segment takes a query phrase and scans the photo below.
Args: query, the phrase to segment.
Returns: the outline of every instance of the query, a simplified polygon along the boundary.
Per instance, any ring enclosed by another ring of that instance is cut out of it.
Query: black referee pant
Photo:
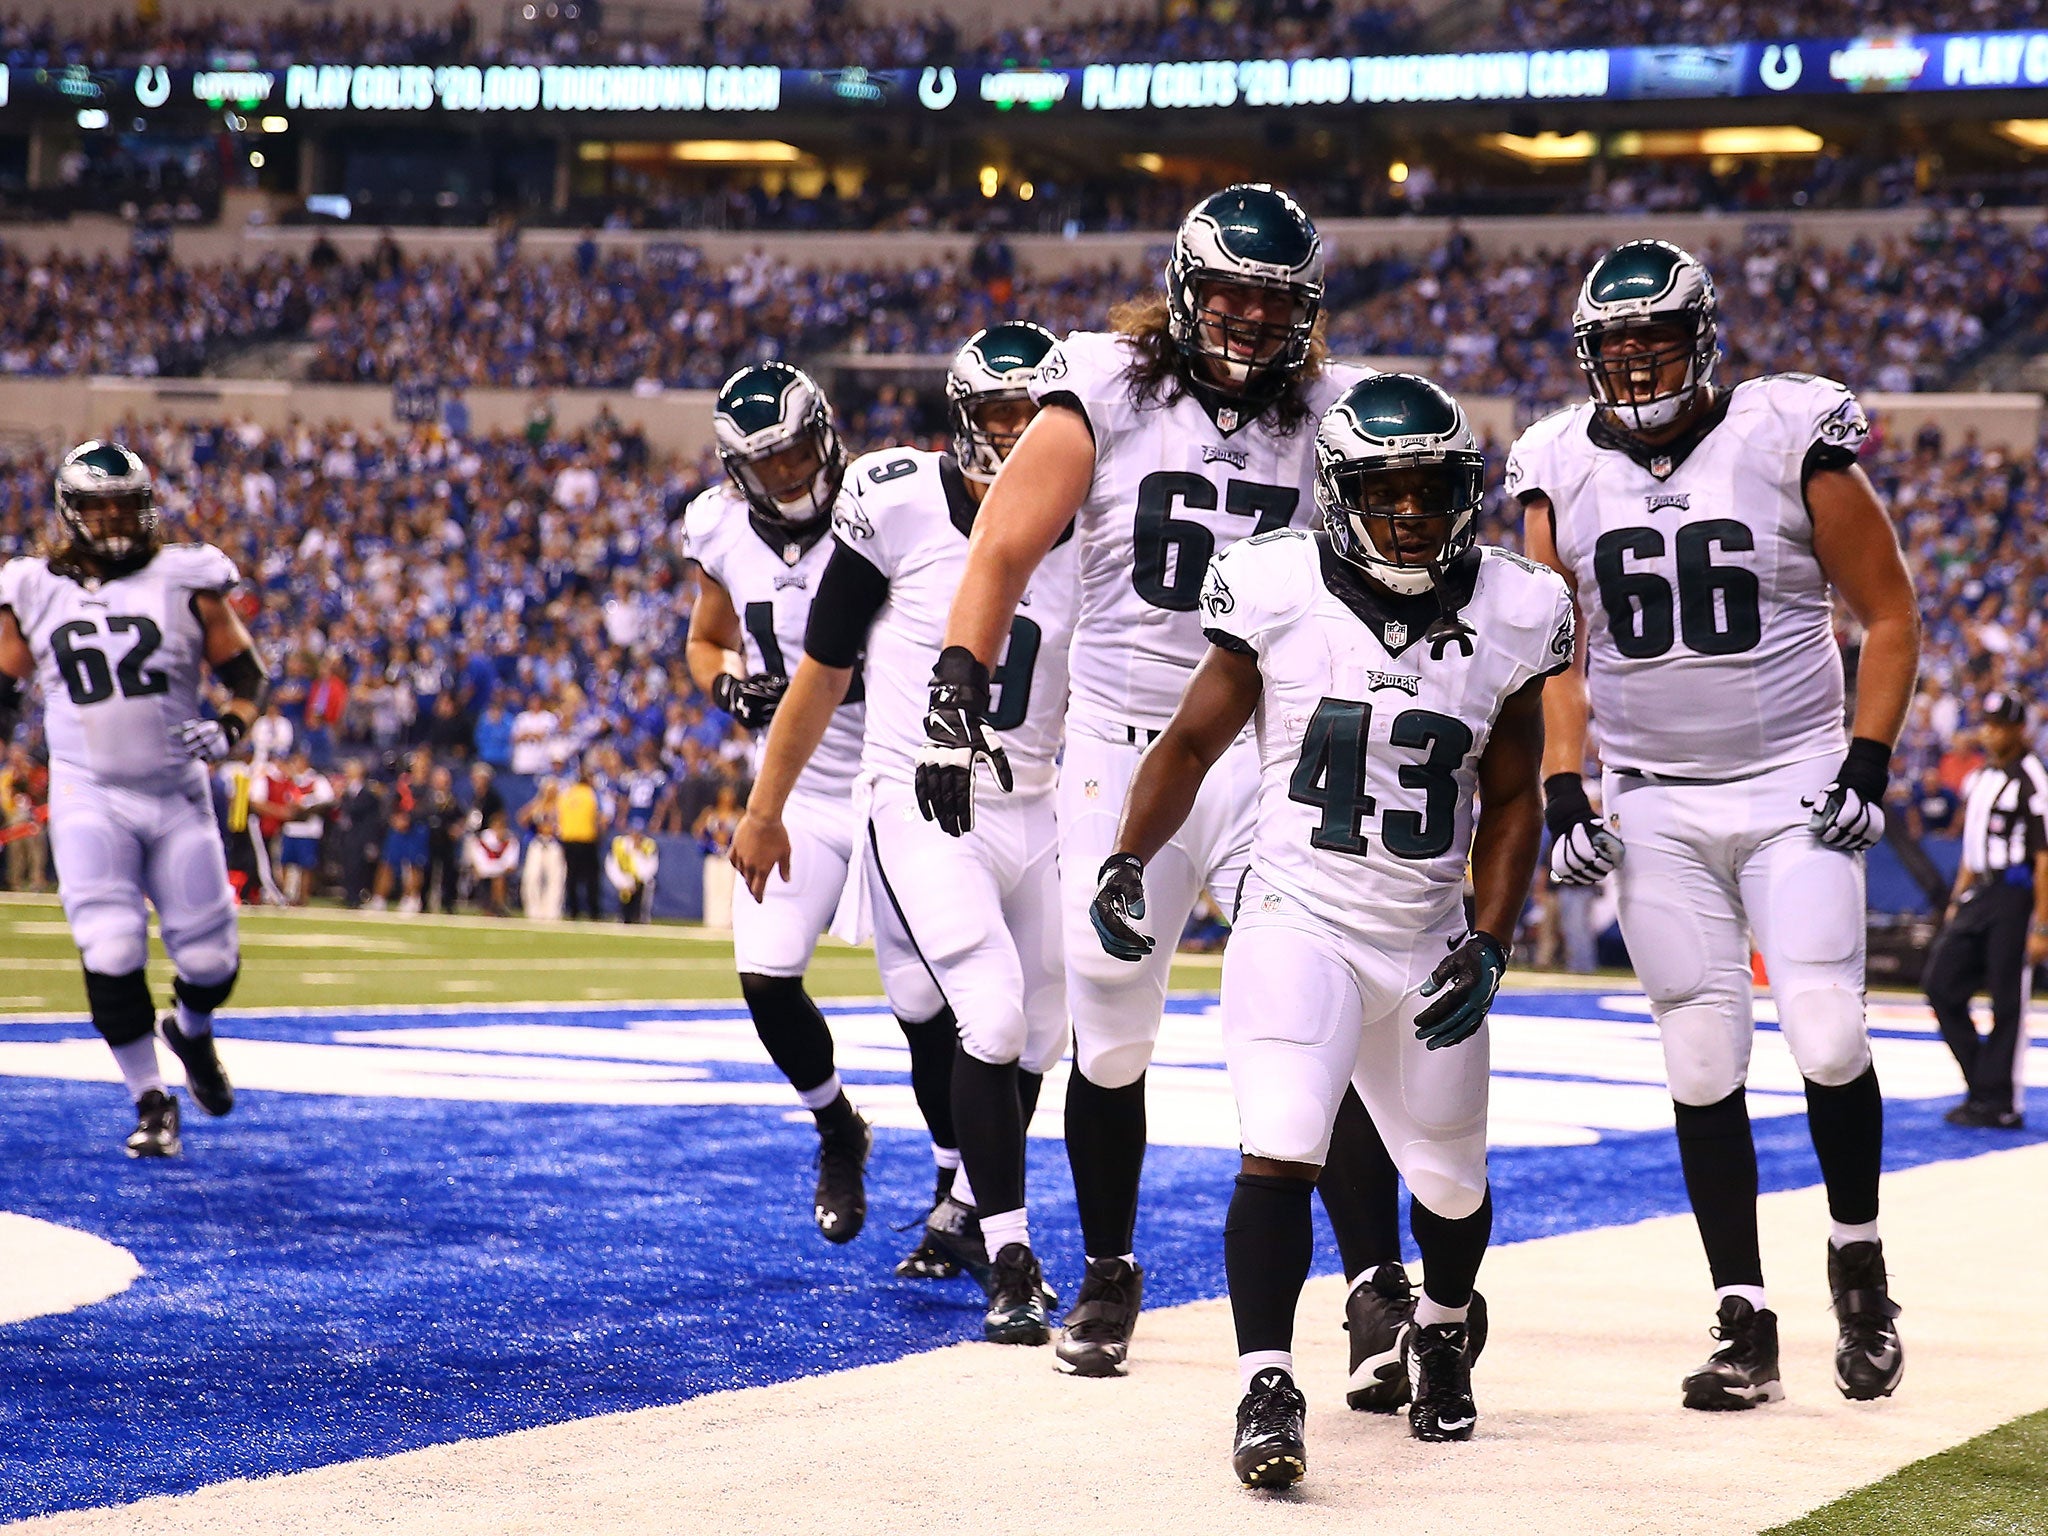
[[[565,908],[570,919],[584,918],[595,919],[601,917],[601,865],[597,843],[565,840],[561,842],[566,868]]]
[[[2021,1110],[2019,1064],[2026,1045],[2023,1023],[2030,973],[2025,952],[2034,901],[2031,885],[1998,883],[1977,886],[1964,895],[1956,915],[1937,937],[1927,964],[1924,989],[1945,1041],[1959,1063],[1971,1102],[1996,1110]],[[1981,990],[1990,994],[1994,1024],[1988,1037],[1980,1037],[1970,1015],[1971,998]]]

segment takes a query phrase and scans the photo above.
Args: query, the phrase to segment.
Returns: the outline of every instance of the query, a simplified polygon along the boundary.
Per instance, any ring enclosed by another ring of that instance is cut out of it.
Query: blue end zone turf
[[[13,1077],[0,1123],[0,1208],[83,1229],[132,1250],[145,1272],[131,1289],[92,1307],[0,1328],[0,1520],[116,1502],[796,1378],[978,1337],[980,1296],[970,1282],[897,1282],[889,1269],[914,1238],[888,1228],[921,1217],[932,1179],[927,1143],[911,1131],[881,1131],[871,1168],[868,1230],[846,1249],[827,1246],[810,1227],[813,1133],[777,1108],[507,1104],[246,1091],[231,1118],[210,1122],[188,1106],[184,1159],[131,1164],[119,1150],[127,1109],[115,1086]],[[1501,1148],[1493,1154],[1498,1243],[1635,1221],[1686,1209],[1670,1134],[1606,1134],[1595,1146]],[[1150,1305],[1165,1306],[1224,1293],[1219,1232],[1236,1156],[1209,1148],[1153,1147],[1139,1234]],[[1061,1294],[1071,1297],[1080,1263],[1068,1172],[1057,1141],[1032,1142],[1033,1232]],[[1994,1144],[1941,1123],[1942,1100],[1889,1105],[1887,1167],[1976,1155]],[[340,1029],[444,1027],[484,1016],[237,1018],[227,1032],[243,1038],[324,1042]],[[1819,1181],[1802,1115],[1757,1122],[1763,1188],[1786,1189]],[[664,1010],[489,1014],[489,1018],[604,1027]],[[77,1027],[12,1025],[7,1041],[79,1037]],[[720,1062],[715,1080],[756,1081],[768,1069]],[[1587,1009],[1584,994],[1565,1004],[1517,996],[1518,1010]],[[1705,1264],[1659,1283],[1698,1284],[1706,1308]],[[1327,1230],[1318,1241],[1321,1268],[1336,1265]],[[849,1072],[855,1086],[903,1078]],[[2042,1136],[1999,1136],[2000,1149]]]

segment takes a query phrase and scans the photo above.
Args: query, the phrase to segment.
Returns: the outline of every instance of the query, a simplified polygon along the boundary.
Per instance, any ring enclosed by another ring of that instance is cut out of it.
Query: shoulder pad
[[[1784,447],[1802,456],[1813,447],[1836,450],[1851,457],[1859,453],[1869,434],[1869,421],[1856,395],[1838,381],[1806,373],[1784,373],[1764,376],[1735,386],[1738,401],[1760,408],[1769,422],[1783,434]]]
[[[1591,407],[1582,403],[1563,408],[1537,420],[1519,435],[1509,449],[1504,470],[1504,490],[1511,496],[1552,490],[1557,471],[1552,465],[1552,454],[1575,427],[1583,435],[1585,414]]]
[[[1318,555],[1313,537],[1303,530],[1281,529],[1240,541],[1210,560],[1199,599],[1203,631],[1217,631],[1252,645],[1255,650],[1263,633],[1298,617],[1313,604],[1316,592]]]
[[[1510,650],[1525,677],[1545,675],[1570,663],[1576,644],[1576,613],[1567,583],[1557,572],[1521,554],[1498,546],[1480,545],[1484,612],[1472,615],[1478,627],[1496,635],[1502,645]]]
[[[162,546],[151,563],[162,569],[169,580],[178,587],[195,591],[224,592],[241,582],[241,572],[232,560],[217,547],[204,543],[176,543]]]
[[[684,516],[685,553],[691,559],[699,558],[695,547],[713,537],[732,512],[732,499],[725,484],[717,484],[704,490],[688,504]]]
[[[1129,342],[1115,333],[1076,331],[1054,346],[1040,365],[1029,388],[1033,399],[1041,402],[1050,396],[1071,394],[1086,403],[1124,392],[1123,378],[1132,357]]]

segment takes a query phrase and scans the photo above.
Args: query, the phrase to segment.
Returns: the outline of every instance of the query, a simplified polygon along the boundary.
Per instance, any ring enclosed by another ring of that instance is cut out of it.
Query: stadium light
[[[1993,123],[1994,132],[2026,148],[2038,150],[2048,150],[2048,119],[2013,119]]]
[[[252,169],[261,170],[266,164],[266,157],[261,150],[253,150],[249,153],[248,162]]]
[[[1026,180],[1019,185],[1017,194],[1020,200],[1027,202],[1032,200],[1035,195],[1035,186],[1033,182]]]
[[[1000,171],[994,165],[986,165],[981,168],[979,175],[979,183],[981,194],[986,198],[995,198],[1000,187]]]
[[[266,134],[282,134],[288,131],[289,123],[287,117],[276,115],[268,115],[260,119],[259,127]]]
[[[799,147],[784,142],[769,140],[691,140],[673,142],[670,147],[670,156],[673,160],[697,163],[750,164],[792,163],[805,158]]]
[[[1545,132],[1533,136],[1499,133],[1482,135],[1482,143],[1527,163],[1541,163],[1590,159],[1598,150],[1597,136],[1589,132],[1566,134]]]
[[[1153,175],[1159,175],[1164,167],[1164,158],[1158,154],[1151,152],[1142,152],[1123,156],[1125,166]]]
[[[1405,161],[1393,161],[1388,168],[1387,178],[1390,183],[1396,185],[1404,185],[1408,179],[1411,170]]]
[[[1824,138],[1806,129],[1792,126],[1760,126],[1619,133],[1610,139],[1610,151],[1618,156],[1651,158],[1701,156],[1812,155],[1825,148]]]
[[[107,128],[109,121],[109,115],[105,110],[88,108],[80,110],[76,116],[77,126],[82,129],[93,130]]]

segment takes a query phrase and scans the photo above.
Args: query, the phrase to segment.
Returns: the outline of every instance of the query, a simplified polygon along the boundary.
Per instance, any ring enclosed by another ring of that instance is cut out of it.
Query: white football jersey
[[[830,537],[819,538],[806,549],[794,540],[773,541],[753,524],[745,498],[727,483],[703,491],[686,509],[684,553],[724,588],[742,621],[744,663],[749,674],[770,673],[791,677],[803,653],[803,640],[811,603],[833,547]],[[859,768],[865,718],[861,674],[856,673],[854,684],[796,784],[794,792],[847,799]],[[757,768],[766,733],[762,731],[755,742],[754,763]]]
[[[176,727],[202,713],[199,689],[205,658],[204,631],[192,602],[197,593],[224,594],[241,578],[231,559],[210,544],[165,544],[142,568],[104,582],[59,574],[42,557],[17,558],[0,570],[0,607],[10,608],[36,662],[45,708],[46,734],[53,762],[109,784],[160,792],[184,787],[206,773],[172,737]]]
[[[1833,381],[1789,373],[1744,382],[1722,397],[1726,414],[1676,463],[1641,449],[1642,463],[1599,426],[1591,402],[1538,421],[1512,447],[1505,474],[1510,493],[1547,496],[1553,509],[1555,544],[1587,615],[1588,680],[1596,741],[1605,765],[1706,780],[1732,779],[1845,749],[1844,673],[1833,630],[1828,585],[1816,558],[1802,483],[1810,453],[1824,466],[1851,463],[1869,428],[1854,394]]]
[[[1251,861],[1253,880],[1333,924],[1364,932],[1422,932],[1457,918],[1472,833],[1477,766],[1503,703],[1525,684],[1569,665],[1575,640],[1573,608],[1566,584],[1554,572],[1504,550],[1482,546],[1473,554],[1472,593],[1457,613],[1468,634],[1448,638],[1426,632],[1436,600],[1379,597],[1331,551],[1327,537],[1281,530],[1241,543],[1212,562],[1202,595],[1201,623],[1213,643],[1256,653],[1263,687],[1255,716],[1260,772]],[[1332,572],[1368,605],[1364,614],[1332,588]]]
[[[874,566],[889,583],[888,595],[869,632],[865,664],[870,707],[864,767],[881,777],[909,779],[922,744],[932,671],[943,645],[948,614],[966,565],[976,504],[950,455],[894,447],[866,455],[851,467],[834,514],[834,539]],[[992,672],[990,725],[998,732],[1021,789],[1050,785],[1062,737],[1067,698],[1067,664],[1076,611],[1075,544],[1069,535],[1053,549],[1035,572],[1017,609],[1003,653]]]
[[[1196,607],[1209,559],[1248,535],[1315,524],[1315,424],[1324,410],[1369,370],[1328,364],[1310,386],[1311,413],[1299,430],[1283,438],[1265,421],[1238,423],[1226,412],[1213,419],[1198,400],[1184,395],[1170,404],[1134,404],[1126,372],[1137,354],[1131,339],[1111,333],[1073,332],[1047,356],[1030,388],[1035,399],[1081,409],[1092,430],[1096,454],[1093,481],[1077,516],[1080,603],[1071,664],[1074,714],[1154,730],[1167,724],[1206,648]]]

